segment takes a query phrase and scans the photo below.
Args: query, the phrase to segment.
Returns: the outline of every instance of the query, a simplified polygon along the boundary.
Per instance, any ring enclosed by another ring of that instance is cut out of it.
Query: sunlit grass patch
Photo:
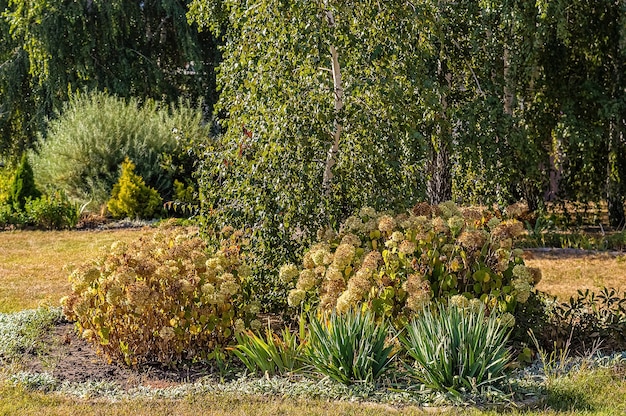
[[[536,287],[537,289],[558,297],[560,300],[564,301],[575,295],[579,289],[583,290],[598,291],[603,287],[612,287],[618,289],[619,294],[626,291],[626,263],[625,258],[606,253],[583,253],[569,254],[558,251],[532,252],[532,258],[525,260],[528,266],[542,269],[542,280]]]
[[[138,238],[143,235],[153,233],[153,228],[95,231],[28,231],[0,232],[0,312],[9,312],[35,308],[42,305],[58,306],[60,298],[68,294],[71,287],[68,281],[69,268],[73,264],[79,264],[94,257],[102,247],[107,246],[118,240],[127,242]]]

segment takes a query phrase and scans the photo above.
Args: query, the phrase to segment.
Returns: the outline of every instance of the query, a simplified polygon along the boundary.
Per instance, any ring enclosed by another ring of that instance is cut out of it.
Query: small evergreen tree
[[[12,183],[11,184],[7,203],[16,211],[23,211],[26,203],[27,199],[36,199],[41,196],[41,192],[36,188],[33,171],[26,154],[24,153],[18,166]]]
[[[114,218],[143,218],[148,219],[153,217],[162,204],[162,199],[158,192],[153,188],[147,186],[141,176],[134,173],[135,167],[134,163],[127,157],[122,164],[122,171],[118,182],[114,185],[111,198],[106,205]]]

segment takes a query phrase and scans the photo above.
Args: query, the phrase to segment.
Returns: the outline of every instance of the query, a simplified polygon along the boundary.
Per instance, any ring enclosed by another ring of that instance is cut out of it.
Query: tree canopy
[[[17,153],[33,144],[38,132],[42,132],[45,120],[59,110],[73,91],[86,89],[104,91],[124,97],[135,97],[174,101],[181,97],[197,100],[204,99],[210,106],[215,99],[213,68],[218,57],[214,38],[207,33],[201,34],[186,21],[187,2],[174,0],[133,2],[117,0],[110,1],[92,0],[68,2],[57,0],[2,0],[0,59],[0,100],[2,107],[0,116],[1,148],[2,153]]]

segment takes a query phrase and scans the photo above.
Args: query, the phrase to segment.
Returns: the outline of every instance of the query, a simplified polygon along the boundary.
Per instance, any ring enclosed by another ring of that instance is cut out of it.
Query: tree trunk
[[[510,51],[505,44],[503,54],[503,72],[504,86],[503,90],[504,100],[504,113],[510,116],[513,116],[513,111],[514,95],[511,89],[510,82],[511,84],[510,75]]]
[[[622,181],[622,176],[623,172],[620,169],[620,160],[623,156],[624,140],[624,124],[626,123],[623,105],[620,105],[617,114],[613,114],[610,118],[609,122],[608,141],[608,153],[607,174],[606,193],[608,209],[609,223],[612,227],[619,228],[626,225],[626,217],[624,209],[624,187]],[[623,95],[622,88],[622,72],[623,62],[621,59],[621,49],[618,45],[616,53],[613,57],[613,66],[611,100],[613,103],[621,101],[620,99]]]
[[[332,134],[332,144],[328,152],[324,170],[322,186],[325,196],[329,197],[332,191],[332,186],[333,174],[332,170],[336,162],[342,130],[342,125],[337,118],[339,113],[343,107],[344,89],[343,91],[341,69],[338,57],[338,53],[334,45],[330,45],[330,50],[332,67],[334,99],[335,114],[334,127]],[[331,11],[326,11],[327,22],[331,28],[335,26],[334,16]],[[327,6],[327,1],[324,5]]]
[[[428,169],[429,177],[427,181],[427,196],[430,204],[435,205],[452,199],[452,177],[449,157],[450,152],[449,148],[452,136],[452,127],[449,121],[447,113],[448,108],[447,99],[447,92],[451,90],[452,75],[448,70],[445,60],[442,56],[444,51],[441,51],[437,70],[440,88],[440,112],[437,123],[431,156]],[[446,88],[442,88],[445,84]]]
[[[619,147],[621,139],[621,132],[613,118],[609,124],[609,132],[608,143],[609,147],[608,152],[606,193],[608,209],[609,223],[613,228],[619,228],[625,225],[626,219],[624,209],[624,196],[622,190],[621,177],[618,164],[619,152]]]
[[[449,152],[447,144],[443,140],[439,140],[439,148],[434,151],[430,163],[430,177],[427,183],[427,194],[430,205],[435,205],[452,199],[452,182],[449,158]]]

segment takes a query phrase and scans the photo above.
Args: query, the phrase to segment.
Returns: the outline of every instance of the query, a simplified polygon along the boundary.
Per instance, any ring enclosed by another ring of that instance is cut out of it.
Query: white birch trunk
[[[336,163],[336,160],[339,149],[339,145],[342,129],[342,125],[336,117],[334,123],[334,129],[332,133],[332,144],[327,154],[322,185],[325,196],[330,196],[333,177],[332,169]],[[331,45],[329,49],[331,56],[333,81],[334,101],[334,107],[337,115],[343,107],[344,92],[342,82],[341,68],[339,63],[338,54],[335,46]],[[328,23],[331,28],[335,26],[334,17],[331,11],[327,11],[326,15]]]

